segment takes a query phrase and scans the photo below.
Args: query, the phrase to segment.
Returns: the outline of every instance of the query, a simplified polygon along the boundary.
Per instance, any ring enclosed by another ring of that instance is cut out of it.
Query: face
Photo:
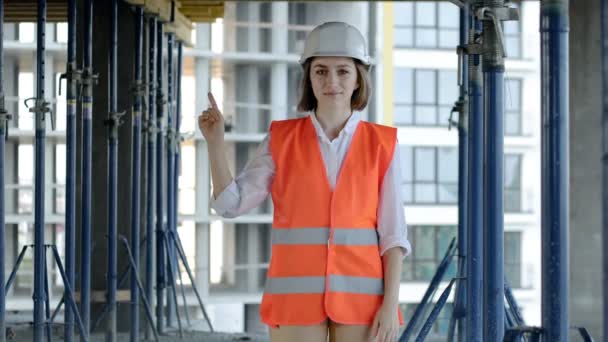
[[[359,88],[356,65],[351,58],[341,57],[317,57],[313,59],[310,70],[310,76],[313,92],[320,105],[343,106],[350,106],[351,98],[354,91]]]

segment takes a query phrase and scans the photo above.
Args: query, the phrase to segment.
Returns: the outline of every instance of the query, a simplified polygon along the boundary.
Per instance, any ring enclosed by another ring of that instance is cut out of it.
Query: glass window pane
[[[415,148],[415,181],[435,181],[435,148]]]
[[[430,281],[436,271],[436,263],[434,262],[420,262],[416,264],[415,274],[415,278],[416,280],[425,281]]]
[[[441,27],[459,29],[459,8],[455,5],[449,2],[440,2],[439,5],[439,26]]]
[[[437,106],[425,106],[415,106],[415,124],[422,125],[437,125],[437,116],[436,114],[437,110]]]
[[[395,25],[413,26],[413,22],[412,18],[413,12],[413,2],[394,2]]]
[[[507,264],[505,266],[505,275],[509,284],[510,284],[512,288],[520,288],[521,286],[521,265]]]
[[[418,246],[416,250],[415,255],[416,260],[425,261],[431,261],[435,260],[435,242],[434,235],[435,231],[434,227],[430,226],[417,226],[414,230],[416,245]]]
[[[404,262],[402,267],[401,280],[404,281],[409,281],[413,280],[413,265],[410,258],[406,258]]]
[[[516,20],[514,21],[504,21],[502,22],[503,26],[503,33],[506,35],[515,35],[519,34],[519,30],[520,22]]]
[[[520,117],[519,113],[513,112],[509,112],[505,113],[505,134],[508,135],[517,135],[521,134],[521,126]]]
[[[417,28],[415,37],[416,41],[416,46],[418,47],[435,48],[437,45],[437,30],[433,28],[425,29]]]
[[[413,103],[413,91],[412,87],[413,81],[413,70],[409,68],[403,68],[397,67],[395,69],[394,80],[394,84],[395,102],[409,104]]]
[[[415,11],[416,19],[416,26],[436,26],[436,13],[435,9],[437,4],[433,2],[416,2],[416,13]]]
[[[521,165],[520,156],[516,155],[504,155],[504,167],[505,187],[513,189],[514,188],[521,188],[521,180],[520,176],[521,172]]]
[[[439,160],[438,170],[439,182],[458,182],[458,152],[456,148],[452,147],[438,147],[438,162]]]
[[[505,109],[508,111],[519,111],[521,108],[521,81],[513,79],[506,79],[505,82],[505,94],[506,98]]]
[[[506,263],[517,263],[521,262],[521,233],[517,232],[505,232],[504,237],[504,258]]]
[[[451,105],[444,105],[438,107],[438,120],[437,125],[441,126],[445,126],[447,127],[449,123],[451,112],[453,106]],[[452,120],[453,120],[457,121],[458,117],[457,113],[452,114]]]
[[[400,156],[399,154],[400,164],[400,168],[403,182],[409,182],[413,181],[412,168],[412,147],[405,145],[400,145],[399,147]]]
[[[395,41],[394,40],[394,45],[400,47],[412,47],[413,45],[413,29],[409,28],[395,28],[394,33],[395,33],[394,37]]]
[[[454,30],[449,29],[447,30],[440,30],[439,33],[439,47],[442,48],[456,48],[456,47],[459,43],[459,32]]]
[[[521,189],[514,190],[506,189],[504,191],[504,212],[521,212]]]
[[[448,70],[442,70],[438,72],[439,92],[439,104],[447,104],[451,105],[458,100],[459,93],[457,76],[456,71]]]
[[[402,188],[402,196],[404,203],[412,203],[413,201],[412,185],[413,184],[410,183],[402,185],[401,190]]]
[[[415,184],[415,203],[436,203],[436,184]]]
[[[456,226],[441,226],[437,228],[437,245],[436,256],[435,256],[437,260],[441,260],[445,254],[452,240],[456,234]]]
[[[521,46],[519,37],[507,36],[505,37],[506,51],[507,57],[516,58],[522,57],[521,56],[520,46]]]
[[[413,112],[412,114],[413,109],[411,105],[395,105],[394,108],[394,122],[392,122],[396,125],[411,125],[413,122]]]
[[[435,71],[429,70],[416,70],[415,74],[416,90],[416,103],[432,104],[436,103],[436,86]]]
[[[458,185],[456,184],[439,184],[439,203],[453,204],[457,203],[458,199]]]

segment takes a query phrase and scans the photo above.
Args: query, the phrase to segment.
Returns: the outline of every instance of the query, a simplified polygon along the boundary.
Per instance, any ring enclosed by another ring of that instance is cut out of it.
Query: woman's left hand
[[[399,320],[396,305],[389,305],[384,302],[377,312],[371,330],[371,341],[376,342],[393,342],[397,340],[399,328]]]

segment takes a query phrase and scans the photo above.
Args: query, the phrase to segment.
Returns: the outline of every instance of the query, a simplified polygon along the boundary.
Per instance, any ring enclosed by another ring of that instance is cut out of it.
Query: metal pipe
[[[4,172],[5,162],[5,141],[7,134],[8,121],[9,117],[5,108],[5,100],[3,84],[4,80],[3,76],[4,58],[4,48],[3,44],[4,38],[4,1],[0,1],[0,342],[6,342],[5,307],[6,309],[5,300],[5,252],[6,254],[5,245],[5,182]]]
[[[434,294],[448,269],[454,254],[455,248],[455,237],[451,242],[442,260],[438,266],[436,272],[431,280],[427,289],[423,296],[422,300],[416,308],[413,315],[399,339],[399,342],[405,342],[409,341],[410,336],[413,336],[417,327],[418,323],[422,317],[428,302],[432,300]]]
[[[468,175],[468,108],[468,56],[465,54],[461,54],[461,60],[459,64],[460,70],[458,77],[459,90],[460,94],[458,104],[459,119],[458,124],[459,139],[458,148],[459,155],[458,160],[458,176],[459,180],[458,191],[458,232],[459,276],[465,278],[467,273],[466,268],[467,249],[468,207],[467,195],[468,185],[467,179]],[[457,327],[457,331],[458,341],[464,341],[465,331],[464,318],[466,314],[466,307],[467,291],[466,282],[464,279],[456,283],[457,288],[456,295],[455,304],[452,317]],[[469,20],[469,6],[462,6],[459,11],[459,45],[464,46],[468,42]],[[452,328],[449,332],[453,332]]]
[[[167,266],[168,273],[168,277],[171,283],[169,286],[171,289],[171,291],[166,291],[172,295],[173,302],[176,304],[175,308],[177,309],[177,296],[175,276],[174,272],[175,268],[173,263],[173,259],[170,256],[167,258],[168,262],[168,268]],[[177,318],[178,328],[180,338],[183,338],[183,331],[180,316],[177,310],[175,312]],[[165,246],[167,251],[173,250],[172,249],[169,244],[170,238],[164,240]],[[172,247],[175,248],[175,246]]]
[[[541,93],[541,118],[542,122],[541,149],[542,162],[541,166],[542,192],[541,228],[542,284],[541,314],[544,331],[542,337],[543,341],[559,342],[568,340],[569,319],[568,310],[568,294],[569,256],[568,249],[569,165],[569,156],[568,143],[569,139],[568,78],[569,65],[568,50],[569,29],[568,10],[569,0],[549,0],[541,2],[540,17],[541,45]]]
[[[167,147],[166,151],[167,155],[167,190],[167,226],[165,238],[168,234],[172,234],[175,229],[174,224],[175,220],[174,205],[174,193],[173,188],[175,175],[174,168],[174,141],[173,136],[174,132],[173,113],[173,57],[173,52],[174,34],[170,33],[167,36],[167,124],[166,131]],[[169,291],[167,293],[167,326],[173,326],[175,321],[175,311],[177,308],[177,304]],[[171,267],[175,252],[174,247],[167,243],[167,258],[171,259],[166,266]],[[175,286],[173,277],[167,279],[172,282],[168,286]]]
[[[83,99],[82,108],[83,112],[82,125],[82,184],[81,205],[82,209],[81,226],[81,292],[80,301],[82,322],[85,330],[88,334],[90,328],[91,276],[91,190],[92,174],[91,170],[92,162],[92,117],[93,95],[92,87],[94,78],[92,66],[92,52],[93,39],[92,35],[93,27],[93,0],[86,0],[84,6],[84,40],[83,44],[84,48],[83,57]]]
[[[145,312],[149,322],[149,324],[153,324],[153,318],[150,306],[147,298],[143,295],[144,289],[139,277],[137,270],[134,266],[133,254],[131,252],[128,242],[124,236],[119,236],[120,239],[124,245],[127,252],[128,258],[128,262],[131,267],[131,272],[135,277],[137,283],[141,293],[142,293],[142,301],[144,305]],[[154,329],[154,335],[155,341],[159,341],[158,335]]]
[[[484,5],[487,12],[480,15],[483,23],[483,44],[484,48],[483,59],[484,87],[486,91],[484,95],[484,107],[486,122],[485,128],[484,153],[485,168],[484,173],[485,184],[484,189],[484,225],[485,229],[484,240],[484,277],[483,286],[484,310],[487,316],[484,321],[484,341],[501,341],[504,336],[504,236],[503,183],[504,133],[503,126],[504,110],[503,106],[504,86],[504,66],[503,47],[501,43],[501,33],[497,29],[500,23],[493,11],[503,7],[504,0],[485,0]]]
[[[51,320],[50,302],[49,295],[49,291],[48,272],[44,272],[44,282],[45,304],[45,324],[47,341],[50,342],[52,341],[51,323],[50,318]],[[46,266],[46,247],[45,245],[44,259],[44,263]]]
[[[150,16],[148,26],[149,49],[148,54],[149,61],[148,64],[148,106],[146,123],[147,145],[147,174],[146,185],[147,189],[146,204],[146,268],[145,272],[146,286],[146,296],[152,301],[154,289],[153,278],[154,245],[153,245],[155,209],[154,205],[156,197],[155,179],[156,175],[155,170],[156,159],[155,152],[156,140],[155,123],[156,105],[155,107],[156,87],[155,83],[156,75],[156,18]],[[150,339],[153,331],[152,326],[148,324],[145,331],[145,335],[146,341]]]
[[[15,278],[17,272],[24,257],[24,255],[28,247],[34,247],[31,245],[25,245],[19,254],[15,264],[7,281],[6,284],[4,292],[5,296],[7,296],[10,289]]]
[[[67,276],[65,272],[58,252],[56,246],[52,245],[49,247],[51,247],[56,264],[63,281],[64,285],[67,289],[66,306],[71,306],[76,322],[78,328],[83,342],[88,342],[89,337],[89,333],[85,330],[84,325],[79,314],[78,313],[76,304],[74,300],[72,287],[70,285],[67,279]]]
[[[456,278],[453,278],[448,285],[441,295],[430,314],[427,320],[423,326],[415,341],[416,342],[424,342],[430,330],[448,299],[449,296]]]
[[[206,311],[204,306],[200,295],[195,285],[195,280],[190,268],[179,236],[176,236],[173,241],[176,246],[176,248],[178,255],[181,259],[184,267],[190,280],[191,284],[193,284],[192,288],[194,292],[204,317],[208,325],[211,332],[214,332],[214,329],[212,325],[209,317]]]
[[[469,107],[468,164],[469,175],[468,184],[468,221],[469,225],[467,243],[467,288],[466,341],[475,342],[482,342],[483,320],[483,305],[482,288],[483,261],[482,257],[483,247],[483,213],[480,209],[483,204],[482,200],[483,192],[483,121],[483,111],[481,71],[481,56],[474,54],[469,57],[469,72],[468,85]],[[469,33],[469,44],[476,44],[475,33],[481,31],[481,26],[478,20],[472,19],[472,28]]]
[[[131,195],[131,246],[134,264],[131,276],[131,325],[130,338],[132,342],[139,342],[139,289],[135,273],[139,272],[140,258],[140,185],[141,163],[141,118],[143,89],[142,88],[142,69],[143,33],[143,8],[138,5],[135,9],[135,54],[134,67],[135,89],[133,106],[132,129],[132,156],[131,160],[132,170]]]
[[[601,34],[602,50],[602,78],[603,83],[602,96],[602,104],[603,108],[602,123],[603,128],[602,133],[603,152],[602,161],[602,187],[603,191],[602,196],[602,213],[608,213],[608,0],[601,0]],[[603,251],[608,251],[608,215],[604,214],[602,217],[603,221]],[[608,253],[603,252],[603,289],[608,289]],[[603,327],[608,327],[608,295],[603,295]],[[608,341],[608,333],[604,333],[604,342]]]
[[[163,189],[163,169],[164,141],[162,135],[164,108],[164,102],[162,90],[163,54],[162,55],[163,41],[163,22],[157,22],[157,57],[156,61],[157,73],[156,99],[157,113],[156,170],[156,189],[158,189],[156,196],[156,261],[157,267],[156,271],[157,279],[157,298],[156,309],[157,327],[158,333],[162,334],[164,329],[164,304],[165,272],[165,254],[163,245],[164,233],[164,204],[162,191]]]
[[[37,27],[36,75],[36,107],[31,109],[35,114],[36,125],[35,142],[35,209],[34,240],[34,292],[33,296],[34,308],[33,312],[34,324],[34,342],[42,342],[44,337],[44,305],[45,301],[44,280],[44,275],[46,271],[46,266],[44,262],[45,220],[45,205],[44,201],[45,189],[45,153],[46,125],[45,116],[47,109],[44,97],[45,97],[44,81],[45,77],[45,35],[46,13],[46,0],[38,0]]]
[[[117,63],[118,65],[117,48],[118,34],[117,30],[118,0],[111,0],[110,4],[110,40],[109,63],[109,85],[108,122],[109,126],[108,143],[108,233],[108,263],[107,286],[107,301],[109,309],[106,331],[106,342],[112,342],[117,340],[117,305],[116,301],[117,287],[117,201],[118,179],[118,135],[119,117],[117,111]]]
[[[65,235],[65,263],[67,280],[73,289],[75,284],[75,249],[76,241],[75,237],[76,199],[75,183],[76,173],[76,114],[77,88],[80,82],[77,71],[76,58],[76,0],[68,0],[68,40],[66,74],[67,80],[66,155],[66,182]],[[64,312],[64,338],[66,342],[72,342],[74,338],[74,313],[71,307],[66,305]],[[67,286],[64,289],[64,297],[66,296]]]

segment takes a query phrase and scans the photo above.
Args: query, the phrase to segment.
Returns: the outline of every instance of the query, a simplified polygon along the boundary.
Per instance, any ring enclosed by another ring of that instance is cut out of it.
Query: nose
[[[326,80],[328,85],[333,85],[337,83],[338,77],[336,73],[337,72],[331,71],[327,73],[329,74],[328,75]]]

